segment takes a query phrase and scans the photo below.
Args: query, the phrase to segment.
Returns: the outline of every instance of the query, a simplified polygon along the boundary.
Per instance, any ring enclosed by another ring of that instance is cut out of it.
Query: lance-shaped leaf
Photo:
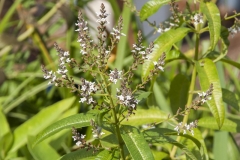
[[[81,149],[76,151],[75,151],[67,154],[61,157],[60,160],[94,160],[96,159],[96,155],[93,154],[93,151],[95,150],[91,149],[87,151],[85,150],[87,149]]]
[[[35,136],[28,136],[28,144],[27,146],[29,151],[34,158],[35,160],[52,159],[59,159],[60,157],[56,150],[45,141],[43,142],[45,143],[41,143],[37,145],[33,148],[32,149],[32,144],[35,138],[33,137]]]
[[[168,119],[168,114],[170,113],[167,113],[156,108],[152,108],[147,110],[145,109],[138,109],[135,111],[135,115],[128,118],[128,120],[125,119],[122,123],[123,124],[135,126],[141,126],[139,125],[149,124],[153,123],[158,122],[158,123],[164,121]]]
[[[236,120],[234,121],[227,119],[225,119],[223,124],[221,128],[221,130],[235,133],[240,132],[240,123],[239,119],[237,122]],[[219,129],[217,124],[213,117],[204,117],[200,119],[199,118],[198,125],[199,126],[212,129],[217,130]]]
[[[220,35],[221,27],[221,23],[219,10],[215,3],[211,2],[202,2],[200,6],[202,13],[205,14],[208,21],[209,30],[210,34],[210,41],[211,43],[210,50],[213,50],[219,39]]]
[[[205,91],[209,89],[211,83],[212,85],[213,83],[213,90],[212,94],[211,99],[206,102],[216,120],[219,128],[222,126],[225,118],[225,109],[223,105],[222,98],[222,92],[220,82],[218,76],[217,70],[215,65],[212,60],[208,59],[204,59],[197,62],[196,61],[196,66],[199,77],[201,87],[202,91]]]
[[[134,160],[154,160],[154,158],[148,144],[144,138],[143,134],[136,128],[131,126],[122,126],[121,129],[121,135],[125,143],[127,148],[131,155]]]
[[[19,148],[27,143],[27,140],[28,134],[35,135],[36,135],[45,128],[49,125],[55,121],[68,109],[72,106],[75,100],[75,97],[71,97],[71,98],[66,99],[58,102],[42,110],[36,115],[18,127],[14,130],[14,140],[13,145],[10,151],[10,152],[14,152],[18,150]]]
[[[35,145],[40,142],[54,134],[59,132],[60,131],[64,129],[71,129],[72,127],[79,128],[83,127],[90,126],[90,120],[95,118],[94,114],[86,114],[80,113],[82,114],[78,114],[71,116],[68,117],[58,121],[49,126],[38,134],[34,143],[33,144]]]
[[[153,61],[158,61],[158,60],[162,53],[165,52],[167,53],[171,48],[173,44],[179,41],[185,37],[190,30],[187,28],[179,28],[175,30],[173,29],[168,31],[164,33],[159,37],[158,37],[154,43],[155,43],[153,51],[150,55],[150,59],[146,61],[143,65],[142,77],[144,81],[147,78],[150,72],[154,67]]]
[[[151,0],[149,1],[143,5],[143,6],[140,11],[140,18],[142,21],[146,19],[150,16],[157,12],[162,6],[169,3],[171,1],[169,0]]]

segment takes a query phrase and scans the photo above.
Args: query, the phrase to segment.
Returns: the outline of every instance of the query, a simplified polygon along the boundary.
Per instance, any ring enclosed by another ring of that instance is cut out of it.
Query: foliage
[[[9,31],[12,27],[18,35],[14,42],[3,41],[1,45],[0,56],[1,71],[3,82],[0,89],[0,159],[67,159],[134,159],[138,160],[165,159],[236,159],[240,157],[235,135],[240,132],[239,103],[240,88],[238,79],[232,70],[237,69],[235,73],[239,73],[240,63],[230,60],[227,56],[229,44],[228,36],[236,34],[240,26],[236,12],[233,16],[225,17],[224,20],[235,19],[234,25],[228,29],[221,25],[220,11],[215,3],[207,1],[187,2],[185,11],[181,13],[175,0],[151,0],[144,4],[139,13],[130,1],[126,1],[121,14],[116,1],[108,1],[113,9],[116,22],[115,27],[109,29],[108,12],[102,3],[96,17],[97,27],[88,22],[88,18],[83,9],[90,1],[83,1],[73,4],[61,0],[56,4],[50,1],[44,5],[47,11],[43,16],[35,17],[28,21],[23,18],[27,15],[26,10],[35,2],[16,0],[0,22],[0,29],[1,39],[7,36],[14,37]],[[160,35],[148,45],[141,32],[132,25],[137,18],[148,23]],[[147,19],[164,5],[169,5],[172,15],[165,24],[156,25]],[[15,15],[15,9],[21,4],[23,8],[18,10],[21,14],[19,21],[12,21],[11,17]],[[205,33],[209,33],[209,40],[207,46],[202,43],[200,37]],[[56,19],[58,10],[60,6],[64,19]],[[182,51],[182,45],[188,45],[188,51]],[[136,43],[129,45],[131,35]],[[35,51],[38,55],[34,58],[30,57]],[[24,69],[12,70],[22,65]],[[44,25],[52,27],[44,29]],[[18,28],[24,28],[24,33]],[[131,32],[136,35],[126,34]],[[67,28],[65,31],[63,25]]]

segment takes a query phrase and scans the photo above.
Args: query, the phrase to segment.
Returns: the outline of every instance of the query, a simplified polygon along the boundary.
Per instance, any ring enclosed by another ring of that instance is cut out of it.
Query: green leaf
[[[181,74],[179,74],[175,76],[175,77],[172,81],[170,87],[169,94],[171,106],[173,113],[176,113],[179,108],[185,108],[186,102],[187,104],[188,91],[190,84],[189,78],[185,75]],[[179,85],[180,84],[182,85]]]
[[[146,124],[150,124],[152,123],[166,121],[164,120],[168,119],[168,113],[166,113],[156,108],[152,108],[147,110],[145,109],[138,109],[135,111],[135,115],[129,117],[127,121],[126,119],[120,124],[125,124],[134,126],[138,126]]]
[[[223,101],[229,105],[234,108],[238,111],[240,111],[239,102],[237,99],[236,94],[226,89],[222,88],[223,100]]]
[[[115,154],[114,150],[113,152],[106,150],[104,150],[99,153],[97,155],[95,159],[96,160],[112,160],[117,158],[114,158],[114,152]]]
[[[214,136],[213,143],[213,151],[214,159],[221,160],[227,160],[227,156],[228,150],[227,151],[228,147],[227,149],[228,145],[227,147],[228,141],[228,136],[229,138],[228,132],[222,131],[217,131],[219,132],[214,132],[213,138]]]
[[[239,159],[240,155],[240,153],[238,147],[238,146],[235,141],[236,141],[232,135],[230,133],[228,140],[227,149],[227,153],[228,157],[227,159],[231,160],[235,160]]]
[[[195,144],[194,142],[189,139],[185,137],[180,139],[182,140],[180,141],[183,145],[187,147],[188,149],[198,160],[203,158],[199,150]],[[188,159],[188,154],[187,157]]]
[[[34,95],[45,89],[48,83],[47,81],[44,82],[39,84],[35,86],[35,87],[28,91],[22,94],[20,95],[22,96],[20,96],[10,103],[8,105],[4,106],[3,111],[5,113],[7,113],[16,107],[21,103],[33,95]]]
[[[154,67],[153,62],[158,60],[162,53],[165,52],[167,53],[171,48],[173,44],[183,39],[187,34],[190,30],[187,28],[179,28],[175,30],[173,29],[172,29],[164,33],[158,37],[155,41],[155,43],[153,51],[150,55],[150,59],[146,61],[143,65],[142,77],[144,81],[147,78],[150,72]]]
[[[204,117],[200,119],[199,118],[198,125],[199,126],[211,129],[218,130],[219,130],[218,124],[217,123],[214,119],[213,117]],[[223,124],[220,130],[225,131],[236,133],[236,132],[240,132],[240,122],[238,125],[238,123],[228,119],[225,119]]]
[[[200,151],[203,157],[204,157],[203,160],[209,160],[208,152],[207,148],[205,144],[205,142],[203,138],[202,134],[199,129],[195,128],[194,131],[194,136],[201,144],[201,146]]]
[[[169,3],[171,1],[169,0],[151,0],[149,1],[143,5],[143,6],[140,11],[140,18],[142,21],[146,19],[150,16],[157,12],[162,6]]]
[[[67,154],[61,157],[60,160],[95,160],[96,155],[93,154],[93,149],[88,150],[88,151],[85,149],[82,149],[75,151]]]
[[[173,133],[172,132],[172,130],[164,128],[157,128],[153,129],[147,130],[143,132],[145,138],[149,143],[154,144],[163,144],[167,143],[172,144],[176,146],[182,150],[190,159],[197,160],[197,159],[191,152],[187,147],[171,138],[165,134]]]
[[[211,98],[213,99],[209,100],[206,102],[216,120],[220,129],[222,127],[225,117],[225,109],[223,105],[222,98],[222,92],[220,82],[218,76],[217,70],[215,64],[209,59],[205,59],[198,61],[196,64],[196,66],[199,77],[201,88],[204,92],[209,89],[211,83],[212,85],[213,83],[213,90]]]
[[[127,148],[131,155],[134,160],[154,160],[154,158],[148,144],[144,138],[143,134],[136,128],[131,126],[122,126],[121,129],[121,135],[125,143]]]
[[[0,139],[6,134],[10,132],[10,130],[8,122],[4,114],[0,108],[0,122],[1,126]]]
[[[206,17],[208,21],[209,30],[210,34],[210,40],[211,42],[210,51],[214,49],[219,39],[220,35],[221,27],[221,23],[219,10],[215,3],[211,2],[201,2],[200,7],[201,10],[204,15],[206,15]]]
[[[78,114],[71,116],[68,117],[58,121],[49,126],[38,134],[35,141],[34,145],[35,145],[54,134],[59,132],[60,131],[64,129],[71,129],[72,127],[79,128],[83,127],[90,126],[90,120],[95,118],[94,114],[86,114],[80,113],[82,114]]]
[[[138,91],[134,94],[137,100],[138,99],[140,101],[143,99],[149,98],[147,97],[153,92],[147,92],[140,90]]]
[[[36,147],[32,148],[32,144],[34,139],[34,136],[29,136],[28,139],[28,149],[33,157],[34,157],[35,160],[47,160],[47,159],[51,160],[55,160],[60,158],[59,154],[57,153],[55,149],[54,149],[46,142],[44,142],[35,146]]]
[[[0,137],[0,152],[1,150],[0,155],[0,159],[5,159],[5,157],[9,154],[7,154],[11,147],[13,142],[13,136],[11,132],[7,132],[9,133],[6,133]]]
[[[37,134],[49,125],[59,118],[60,115],[65,111],[71,107],[75,100],[75,97],[73,97],[58,102],[42,110],[36,115],[24,123],[14,130],[14,141],[13,146],[10,151],[10,152],[14,152],[22,146],[27,143],[27,140],[28,134],[35,135]]]
[[[221,61],[229,64],[239,69],[240,69],[240,63],[238,63],[229,59],[223,58],[225,59],[221,59]]]
[[[153,88],[155,99],[158,106],[161,110],[170,114],[172,114],[172,111],[170,106],[167,100],[167,99],[164,94],[158,83],[159,82],[155,82]]]
[[[118,147],[118,141],[116,135],[112,134],[108,134],[107,132],[108,136],[107,134],[106,136],[106,131],[104,131],[105,134],[101,137],[100,142],[101,140],[101,145],[105,148],[109,148],[113,147],[111,148]]]

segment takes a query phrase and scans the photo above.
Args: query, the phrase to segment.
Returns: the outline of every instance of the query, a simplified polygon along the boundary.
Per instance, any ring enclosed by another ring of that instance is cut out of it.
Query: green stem
[[[193,96],[194,86],[195,88],[196,75],[197,71],[196,73],[196,68],[195,64],[194,64],[191,80],[189,91],[189,93],[186,107],[189,107],[191,105]],[[194,60],[197,61],[198,59],[198,55],[199,39],[199,33],[196,33],[196,38],[195,49],[195,53]],[[177,148],[178,147],[174,146],[170,154],[170,156],[173,160],[174,159],[177,149]],[[187,123],[189,115],[189,112],[186,112],[184,117],[182,125],[185,125]],[[179,135],[177,138],[177,142],[180,142],[181,138]]]
[[[233,15],[228,17],[224,17],[225,20],[228,20],[236,17],[240,15],[240,13],[236,14]]]
[[[115,109],[113,101],[111,97],[111,92],[109,88],[107,86],[106,90],[107,92],[110,96],[110,104],[113,117],[116,131],[117,138],[118,140],[120,153],[122,160],[124,160],[125,159],[124,154],[123,146],[124,144],[123,140],[121,136],[119,124],[120,124],[119,121],[119,119],[117,117],[117,113]],[[105,85],[106,87],[107,85],[107,83],[106,78],[101,75],[100,75],[104,81]]]

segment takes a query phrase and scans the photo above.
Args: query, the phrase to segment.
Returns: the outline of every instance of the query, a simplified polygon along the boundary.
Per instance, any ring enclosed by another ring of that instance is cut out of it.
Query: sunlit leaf
[[[151,124],[152,123],[166,121],[164,120],[168,119],[168,113],[162,111],[156,108],[152,108],[147,110],[145,109],[136,109],[138,110],[134,111],[135,115],[130,116],[127,121],[126,119],[121,123],[124,124],[136,126],[147,124]]]
[[[143,5],[143,6],[140,11],[140,18],[142,21],[146,19],[150,16],[157,12],[162,6],[169,3],[171,1],[169,0],[151,0],[149,1]]]
[[[220,83],[216,67],[212,60],[208,59],[205,59],[198,61],[196,64],[197,71],[199,76],[200,83],[202,91],[205,91],[209,89],[211,83],[212,85],[213,83],[213,92],[211,98],[211,100],[209,100],[206,102],[216,120],[219,127],[220,129],[223,124],[225,117],[225,109],[223,105],[222,98],[222,92]]]

